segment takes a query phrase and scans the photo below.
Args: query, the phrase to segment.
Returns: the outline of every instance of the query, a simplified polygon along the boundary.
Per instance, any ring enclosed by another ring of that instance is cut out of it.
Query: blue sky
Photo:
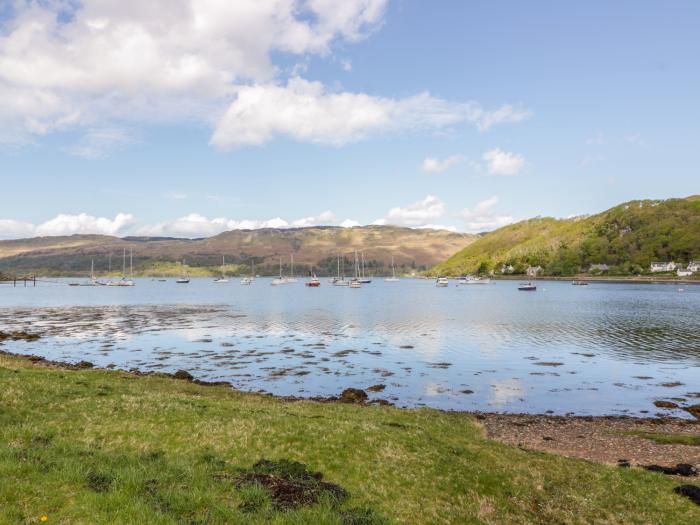
[[[0,210],[0,238],[87,232],[192,236],[207,235],[231,228],[276,225],[392,223],[416,227],[443,226],[462,231],[482,231],[536,215],[568,216],[596,212],[628,199],[677,197],[698,193],[696,152],[700,143],[700,39],[697,35],[700,5],[693,1],[490,2],[379,0],[258,0],[221,8],[200,0],[155,0],[146,7],[136,0],[1,2],[0,12],[0,179],[6,196]]]

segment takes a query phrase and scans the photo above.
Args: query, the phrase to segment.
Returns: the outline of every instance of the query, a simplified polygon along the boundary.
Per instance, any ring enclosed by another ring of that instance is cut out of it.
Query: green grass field
[[[700,507],[672,492],[680,481],[637,469],[624,469],[522,450],[487,440],[473,418],[466,414],[311,402],[290,402],[264,396],[240,393],[224,387],[208,387],[160,376],[142,377],[114,371],[44,368],[17,357],[0,356],[0,523],[121,524],[365,524],[398,523],[572,524],[576,523],[685,524],[700,523]],[[300,505],[283,503],[290,486],[302,495]],[[263,464],[251,472],[251,467],[262,459],[303,463]],[[323,473],[323,482],[308,474],[308,470]]]

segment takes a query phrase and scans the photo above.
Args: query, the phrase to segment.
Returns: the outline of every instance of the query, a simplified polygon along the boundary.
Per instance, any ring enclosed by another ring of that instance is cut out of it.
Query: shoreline
[[[369,399],[363,390],[347,389],[337,396],[281,396],[266,392],[252,392],[240,390],[227,381],[214,382],[199,380],[182,370],[173,373],[97,367],[86,361],[72,363],[47,359],[40,356],[21,354],[0,350],[0,357],[5,357],[37,367],[82,372],[100,372],[136,378],[161,378],[203,387],[222,387],[242,396],[261,397],[284,403],[350,404],[360,407],[386,407],[406,413],[425,411],[472,418],[482,427],[486,438],[523,450],[545,452],[572,458],[577,458],[604,464],[624,466],[642,466],[660,463],[669,468],[681,463],[700,469],[700,417],[686,419],[668,416],[640,417],[632,415],[557,415],[537,413],[496,412],[453,410],[426,407],[412,408],[396,406],[383,399]]]

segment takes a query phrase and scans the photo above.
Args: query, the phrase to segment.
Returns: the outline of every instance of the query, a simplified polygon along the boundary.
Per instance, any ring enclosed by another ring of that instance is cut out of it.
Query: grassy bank
[[[21,358],[0,355],[0,523],[87,523],[94,524],[241,523],[318,524],[430,523],[699,523],[700,507],[672,492],[679,482],[656,473],[608,466],[510,447],[485,439],[481,427],[468,414],[309,402],[291,402],[258,395],[240,393],[225,387],[209,387],[159,376],[139,376],[114,371],[61,369],[35,365]],[[261,459],[301,461],[311,471],[323,473],[323,482],[308,474],[300,465],[264,463],[251,472],[250,467]],[[285,505],[284,495],[293,492],[284,482],[302,489],[305,496],[298,505]]]

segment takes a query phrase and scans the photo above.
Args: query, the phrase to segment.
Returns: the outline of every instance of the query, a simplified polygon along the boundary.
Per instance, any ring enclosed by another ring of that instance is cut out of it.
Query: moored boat
[[[523,291],[536,291],[537,288],[535,284],[531,282],[526,282],[528,283],[522,283],[518,286],[518,290]]]
[[[439,287],[448,287],[449,283],[449,280],[445,277],[438,277],[436,281],[436,286]]]
[[[309,281],[308,280],[305,284],[306,286],[311,287],[319,287],[321,284],[321,282],[314,273],[312,277]]]

